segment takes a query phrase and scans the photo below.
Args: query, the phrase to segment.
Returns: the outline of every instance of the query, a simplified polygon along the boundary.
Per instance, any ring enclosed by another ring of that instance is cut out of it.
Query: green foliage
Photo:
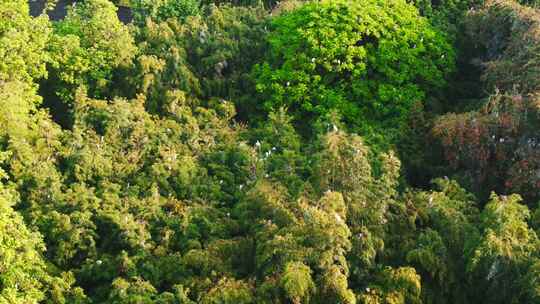
[[[0,205],[0,303],[196,303],[219,304],[254,303],[392,303],[537,303],[540,298],[540,214],[537,201],[539,158],[536,151],[538,104],[536,71],[537,11],[506,0],[488,2],[484,8],[464,14],[476,1],[414,2],[420,10],[402,0],[282,1],[134,1],[136,23],[123,26],[116,17],[116,6],[106,0],[91,0],[75,5],[64,20],[49,24],[46,17],[29,18],[26,3],[14,0],[0,3]],[[500,88],[479,111],[474,104],[452,98],[461,95],[444,89],[455,58],[469,50],[480,57],[468,65],[469,55],[459,58],[463,68],[483,61],[483,85]],[[410,188],[401,171],[427,179],[436,172],[454,175],[476,193],[517,191],[524,195],[492,195],[487,205],[449,178],[437,178],[423,189]],[[467,28],[467,49],[452,51],[447,37],[456,38],[460,26]],[[430,167],[443,162],[430,138],[439,138],[452,167]],[[435,116],[465,103],[468,112]],[[399,151],[381,152],[395,143]],[[432,150],[416,155],[422,145]]]
[[[287,263],[281,283],[286,294],[287,298],[291,299],[293,303],[304,303],[309,302],[310,291],[314,289],[315,285],[311,277],[311,269],[307,266],[301,263],[297,262],[292,262],[288,264]]]
[[[290,193],[294,195],[300,194],[306,185],[305,180],[301,178],[308,175],[307,160],[302,150],[303,142],[292,124],[292,118],[287,114],[285,109],[282,108],[275,112],[271,112],[268,116],[268,119],[258,127],[246,132],[250,142],[255,146],[259,157],[262,161],[262,166],[269,177],[282,181],[287,187]]]
[[[485,299],[493,303],[530,302],[529,295],[538,296],[533,293],[521,289],[531,287],[522,283],[528,272],[535,269],[529,270],[537,260],[540,244],[536,233],[528,227],[527,221],[530,215],[528,208],[520,203],[521,198],[517,195],[499,197],[492,194],[490,201],[486,206],[481,217],[481,226],[483,233],[479,239],[467,268],[483,287],[478,289],[478,298]]]
[[[44,301],[48,303],[83,303],[85,299],[81,289],[77,288],[69,292],[70,286],[74,281],[71,274],[63,273],[58,277],[51,275],[42,254],[45,248],[40,234],[29,229],[25,224],[20,214],[13,210],[13,206],[18,201],[17,193],[3,184],[2,180],[8,177],[0,167],[0,299],[0,303],[38,303]],[[0,155],[0,163],[3,163],[9,154],[2,151]]]
[[[10,139],[23,138],[27,138],[31,135],[34,124],[34,120],[30,117],[30,113],[36,112],[36,105],[41,104],[41,99],[36,93],[34,88],[24,82],[18,81],[13,81],[0,84],[0,124],[1,128],[0,135],[0,144],[5,145]]]
[[[396,189],[400,166],[399,160],[392,154],[381,155],[381,174],[375,175],[369,161],[369,150],[361,138],[355,135],[349,135],[342,131],[336,130],[328,133],[320,139],[321,151],[316,155],[314,183],[319,191],[339,191],[343,196],[348,215],[347,222],[353,236],[351,256],[353,278],[358,284],[367,279],[371,270],[376,267],[376,260],[385,247],[385,232],[389,214],[388,209],[396,197]]]
[[[135,0],[133,6],[135,13],[135,18],[137,23],[145,24],[144,23],[148,17],[149,18],[157,22],[161,22],[170,19],[175,19],[181,21],[185,21],[187,17],[192,16],[200,15],[201,0],[162,0],[158,1],[140,0]]]
[[[202,16],[192,16],[184,22],[172,19],[159,23],[148,19],[138,38],[143,41],[136,68],[128,84],[127,90],[134,94],[133,87],[147,96],[147,109],[152,113],[163,113],[165,96],[172,90],[182,90],[188,99],[193,98],[207,99],[216,98],[230,100],[242,106],[246,91],[250,90],[251,79],[249,77],[250,70],[255,61],[262,56],[263,39],[265,35],[264,25],[266,17],[264,9],[227,6],[216,7],[212,6],[207,8]],[[241,112],[247,111],[239,106]]]
[[[255,271],[265,276],[261,286],[262,291],[273,288],[276,283],[283,288],[283,293],[271,294],[261,292],[259,296],[265,302],[276,296],[283,300],[303,301],[313,297],[316,303],[327,302],[355,303],[354,295],[348,287],[347,277],[348,269],[345,255],[350,249],[350,232],[346,224],[346,211],[343,207],[334,209],[330,206],[344,206],[341,196],[328,192],[316,202],[305,197],[292,202],[283,188],[268,182],[260,182],[247,194],[246,201],[239,205],[237,209],[246,228],[252,235],[256,254],[254,262]],[[319,282],[317,290],[313,290],[312,281]],[[295,273],[290,273],[295,269]]]
[[[540,2],[537,0],[519,0],[518,2],[521,4],[537,8],[540,4]]]
[[[232,279],[223,278],[218,282],[216,286],[209,291],[207,295],[205,295],[201,303],[208,304],[244,304],[253,303],[253,299],[251,287],[247,284],[243,282]]]
[[[538,101],[539,85],[537,71],[539,65],[536,56],[540,40],[538,33],[538,10],[522,6],[512,1],[495,1],[480,10],[470,14],[466,20],[468,40],[475,41],[475,46],[481,57],[476,59],[483,68],[482,78],[485,89],[491,96],[464,113],[449,113],[438,118],[433,129],[433,134],[440,139],[447,159],[465,185],[487,198],[493,188],[502,193],[519,193],[534,205],[539,196],[539,182],[537,172],[539,161],[537,149]]]
[[[371,304],[393,304],[416,303],[422,303],[420,297],[420,291],[421,287],[420,282],[420,278],[415,272],[414,268],[406,267],[395,269],[388,267],[381,272],[376,282],[381,284],[366,288],[366,292],[360,298],[362,303]]]
[[[430,18],[430,21],[436,25],[451,31],[455,31],[461,21],[469,10],[472,10],[479,7],[484,4],[485,0],[444,0],[440,1],[426,0],[412,0],[407,2],[409,2],[415,5],[423,16]]]
[[[464,190],[454,181],[443,179],[435,180],[436,191],[414,193],[410,199],[414,206],[410,212],[414,212],[414,225],[417,232],[405,237],[398,238],[397,242],[401,242],[398,248],[407,252],[405,258],[407,262],[412,264],[417,271],[422,277],[422,295],[426,302],[433,302],[450,303],[457,302],[466,303],[471,300],[466,287],[467,282],[466,269],[467,260],[464,254],[470,253],[471,243],[475,241],[479,234],[476,224],[478,220],[479,212],[476,206],[475,198]],[[415,239],[411,243],[408,238]]]
[[[31,232],[25,225],[20,215],[11,208],[15,201],[14,194],[0,184],[0,266],[1,270],[0,279],[0,300],[4,303],[37,303],[45,298],[43,290],[47,275],[45,269],[45,263],[40,254],[44,249],[42,241],[39,234]],[[4,172],[0,171],[4,177]]]
[[[97,97],[107,97],[114,91],[111,84],[116,69],[130,64],[137,50],[127,27],[120,22],[116,14],[117,8],[109,0],[92,0],[78,4],[69,10],[67,17],[63,20],[54,24],[54,34],[48,46],[52,59],[49,69],[50,79],[42,84],[44,89],[53,91],[45,91],[46,96],[50,99],[50,103],[59,98],[63,102],[69,104],[73,102],[75,90],[82,86],[86,87],[90,96]]]
[[[45,64],[49,59],[48,53],[44,51],[51,33],[50,25],[46,17],[32,18],[29,14],[28,2],[23,0],[3,0],[0,4],[0,40],[0,81],[19,80],[28,82],[46,76]]]
[[[454,54],[444,35],[432,28],[427,20],[419,16],[416,9],[403,1],[327,1],[310,3],[277,18],[272,23],[273,30],[268,39],[270,46],[268,61],[255,67],[254,72],[265,111],[286,106],[297,121],[312,120],[336,109],[350,126],[371,140],[384,133],[383,143],[391,142],[403,124],[413,104],[426,98],[426,92],[444,87],[446,74],[453,69]]]

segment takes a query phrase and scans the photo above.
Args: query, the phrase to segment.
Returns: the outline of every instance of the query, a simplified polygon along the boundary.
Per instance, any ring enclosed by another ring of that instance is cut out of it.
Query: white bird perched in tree
[[[200,31],[199,34],[199,39],[200,43],[205,43],[206,41],[206,33],[204,31]]]
[[[335,215],[334,213],[336,221],[338,221],[340,223],[344,222],[343,221],[339,214],[335,213]]]

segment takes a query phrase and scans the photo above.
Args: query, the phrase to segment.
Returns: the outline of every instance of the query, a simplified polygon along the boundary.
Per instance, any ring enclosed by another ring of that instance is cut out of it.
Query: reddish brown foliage
[[[540,197],[540,152],[537,148],[540,144],[538,119],[539,109],[537,105],[538,98],[534,96],[524,98],[520,95],[506,95],[498,94],[491,97],[489,102],[483,108],[478,111],[459,114],[450,114],[440,117],[436,122],[433,131],[434,136],[440,139],[445,151],[446,158],[457,170],[466,172],[476,180],[478,187],[502,185],[508,192],[519,192],[528,197]]]

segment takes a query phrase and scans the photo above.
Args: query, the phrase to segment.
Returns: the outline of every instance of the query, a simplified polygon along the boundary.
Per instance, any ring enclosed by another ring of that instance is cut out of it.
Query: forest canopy
[[[493,0],[194,0],[68,1],[66,18],[51,21],[47,12],[64,1],[49,1],[39,16],[31,16],[27,0],[0,0],[0,304],[63,303],[173,304],[324,303],[359,304],[540,303],[540,124],[540,12],[537,1]],[[118,6],[129,7],[134,21],[125,24],[117,17]]]

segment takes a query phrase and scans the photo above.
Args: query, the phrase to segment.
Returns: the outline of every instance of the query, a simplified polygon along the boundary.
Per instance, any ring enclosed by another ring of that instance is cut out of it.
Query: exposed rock
[[[72,0],[58,0],[53,10],[49,10],[47,13],[51,21],[55,21],[62,20],[67,14],[68,7],[71,6],[76,5],[77,2]],[[31,16],[35,17],[41,14],[45,8],[47,0],[29,0],[30,14]],[[118,10],[117,13],[119,20],[125,24],[131,23],[133,16],[131,8],[122,6],[118,6]]]

